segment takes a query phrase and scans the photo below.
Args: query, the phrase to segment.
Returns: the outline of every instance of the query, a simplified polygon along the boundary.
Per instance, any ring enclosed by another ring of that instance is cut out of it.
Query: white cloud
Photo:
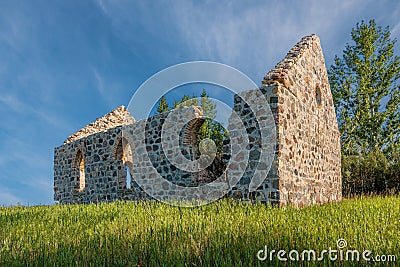
[[[121,86],[118,81],[113,81],[107,80],[106,76],[102,75],[98,69],[92,66],[92,70],[95,82],[95,87],[97,91],[108,108],[110,110],[122,104],[118,100],[120,96],[121,90]]]
[[[106,92],[104,86],[103,78],[102,77],[97,70],[98,69],[93,68],[93,73],[95,77],[97,87],[96,88],[101,96],[104,98],[106,98]]]
[[[109,15],[108,11],[103,1],[101,0],[97,0],[97,3],[98,5],[101,9],[105,15]]]
[[[400,35],[400,22],[399,22],[392,28],[391,33],[392,37],[395,37]]]
[[[25,113],[26,114],[34,114],[38,118],[48,123],[52,126],[65,130],[71,130],[72,126],[67,123],[61,118],[52,113],[47,110],[41,110],[32,106],[32,105],[22,102],[19,98],[12,94],[8,93],[0,95],[0,103],[2,103],[15,113],[20,115]]]
[[[26,111],[26,105],[24,104],[17,98],[13,95],[9,94],[3,94],[5,95],[0,95],[0,102],[7,106],[12,110],[16,112],[21,113]]]
[[[192,49],[201,59],[205,57],[218,60],[247,72],[250,77],[259,79],[272,67],[285,56],[286,52],[302,37],[309,34],[315,33],[321,37],[321,42],[328,45],[322,48],[329,50],[326,54],[330,58],[343,49],[348,35],[355,22],[359,21],[366,16],[371,16],[367,19],[384,16],[374,9],[375,3],[369,3],[359,0],[351,1],[303,1],[299,2],[269,1],[256,4],[249,4],[243,2],[239,5],[228,2],[222,2],[212,7],[191,2],[181,2],[173,7],[176,18],[175,22],[184,39]],[[394,32],[398,31],[397,26]],[[389,12],[395,12],[396,9]]]
[[[24,203],[24,201],[18,197],[9,192],[4,192],[5,188],[0,188],[0,205],[8,206],[11,205],[15,205],[19,203],[22,204]]]

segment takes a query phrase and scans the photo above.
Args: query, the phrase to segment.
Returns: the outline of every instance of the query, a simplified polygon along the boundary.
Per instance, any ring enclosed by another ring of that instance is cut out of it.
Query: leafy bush
[[[372,194],[393,193],[400,192],[400,162],[397,160],[389,160],[385,154],[379,151],[374,151],[362,156],[356,155],[349,155],[351,156],[342,155],[342,172],[343,194],[346,196],[357,194]]]

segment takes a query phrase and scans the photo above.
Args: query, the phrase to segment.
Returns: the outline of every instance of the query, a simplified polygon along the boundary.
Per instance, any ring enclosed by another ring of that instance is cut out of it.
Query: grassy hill
[[[224,199],[210,205],[193,208],[172,207],[165,204],[154,202],[127,203],[119,202],[109,204],[89,205],[67,205],[0,208],[0,265],[79,266],[119,265],[124,266],[158,266],[162,265],[203,266],[218,266],[235,265],[239,266],[306,265],[309,261],[290,261],[288,253],[295,248],[301,254],[303,250],[315,250],[318,258],[323,250],[338,249],[336,240],[345,239],[348,245],[337,253],[340,259],[340,253],[347,254],[346,249],[356,249],[360,251],[360,261],[330,261],[326,253],[323,262],[311,261],[312,265],[330,265],[349,266],[370,265],[370,263],[361,259],[363,250],[371,250],[370,259],[378,255],[395,255],[397,262],[385,263],[394,266],[400,262],[400,197],[368,197],[345,200],[341,203],[310,207],[301,209],[272,207],[268,205],[242,203]],[[257,260],[257,252],[266,247],[268,251],[268,257],[263,261]],[[286,250],[287,262],[277,260],[277,250]],[[276,250],[270,262],[270,250]]]

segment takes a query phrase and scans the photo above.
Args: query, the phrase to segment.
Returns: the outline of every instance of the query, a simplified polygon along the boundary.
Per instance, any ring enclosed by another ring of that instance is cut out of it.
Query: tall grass
[[[258,251],[264,248],[289,251],[295,249],[299,251],[311,249],[318,251],[337,248],[336,241],[342,237],[348,242],[348,249],[371,250],[374,254],[392,254],[397,256],[397,263],[400,263],[400,197],[370,197],[346,200],[341,203],[310,207],[301,209],[272,207],[268,205],[243,203],[225,199],[209,205],[195,208],[181,208],[155,202],[141,202],[82,205],[67,205],[0,208],[0,265],[13,266],[27,265],[48,266],[102,266],[106,265],[129,266],[225,266],[312,265],[352,265],[357,266],[370,263],[364,261],[356,262],[331,261],[327,258],[322,262],[295,261],[281,262],[275,256],[273,260],[259,261],[256,255]]]

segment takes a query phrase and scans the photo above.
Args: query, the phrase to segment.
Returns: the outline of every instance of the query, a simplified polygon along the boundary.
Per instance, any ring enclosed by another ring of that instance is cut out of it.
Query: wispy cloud
[[[96,88],[101,96],[104,98],[107,98],[107,92],[105,91],[103,79],[102,77],[97,70],[98,69],[93,68],[93,72],[96,82]]]
[[[0,102],[5,105],[13,111],[16,112],[21,113],[26,112],[27,106],[20,101],[19,99],[14,96],[10,94],[6,94],[4,95],[0,95]]]
[[[92,70],[94,79],[94,86],[96,89],[99,95],[108,108],[108,109],[112,109],[119,105],[124,104],[119,102],[121,98],[121,87],[118,81],[110,81],[106,76],[102,75],[98,69],[92,66]],[[129,98],[124,101],[128,102]]]
[[[4,105],[6,105],[9,109],[15,113],[22,114],[34,114],[37,118],[46,122],[52,127],[57,127],[64,130],[70,130],[71,126],[63,120],[63,118],[56,116],[54,113],[36,108],[31,105],[27,103],[22,102],[19,98],[14,95],[10,94],[0,95],[0,102]]]
[[[47,149],[38,148],[38,144],[33,144],[28,140],[19,134],[15,136],[6,135],[2,134],[2,143],[0,143],[0,151],[7,151],[7,153],[0,153],[0,169],[2,170],[0,174],[0,192],[5,194],[3,197],[7,196],[8,199],[0,198],[0,205],[6,203],[6,199],[14,203],[21,202],[27,197],[27,201],[31,202],[35,200],[28,198],[36,195],[34,199],[42,199],[41,202],[51,203],[52,187],[52,154],[42,153]],[[46,201],[45,195],[48,197]]]
[[[394,26],[391,31],[392,36],[396,37],[399,36],[400,36],[400,22],[399,22],[395,25]]]
[[[0,186],[0,205],[6,205],[4,206],[14,205],[18,203],[23,204],[24,204],[25,201],[9,192],[4,192],[5,188],[1,188]]]
[[[343,32],[349,33],[351,28],[346,29],[343,25],[351,25],[364,18],[368,13],[371,19],[377,15],[372,8],[366,9],[371,3],[359,0],[353,1],[308,1],[288,3],[280,1],[269,1],[255,4],[224,2],[214,5],[211,11],[209,6],[191,2],[185,2],[174,5],[174,10],[176,19],[175,23],[182,33],[184,39],[199,57],[210,59],[215,59],[242,69],[254,78],[260,79],[263,74],[285,56],[286,51],[303,36],[316,32],[321,37],[323,44],[329,44],[325,49],[339,53],[343,47],[344,43]],[[333,57],[331,53],[327,53],[328,57]],[[395,26],[394,33],[399,30]]]
[[[101,9],[105,15],[109,15],[108,11],[103,1],[104,0],[97,0],[97,3],[98,5]]]

